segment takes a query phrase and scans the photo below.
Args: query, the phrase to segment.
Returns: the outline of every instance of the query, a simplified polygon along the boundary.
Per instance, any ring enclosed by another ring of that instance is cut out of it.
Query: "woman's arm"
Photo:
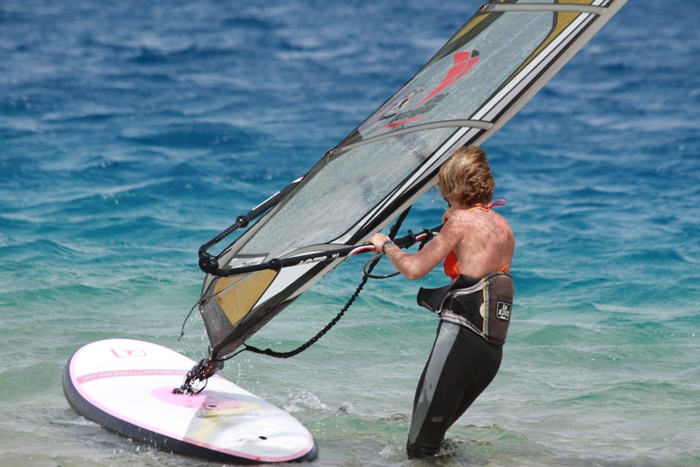
[[[389,237],[381,233],[374,234],[368,241],[380,252],[383,251],[399,272],[410,280],[415,280],[425,276],[443,260],[455,247],[461,239],[461,237],[457,223],[453,220],[448,219],[442,228],[439,235],[418,252],[414,254],[410,254],[403,251],[398,247],[394,245],[390,246],[384,251],[383,246],[385,242],[390,241]]]

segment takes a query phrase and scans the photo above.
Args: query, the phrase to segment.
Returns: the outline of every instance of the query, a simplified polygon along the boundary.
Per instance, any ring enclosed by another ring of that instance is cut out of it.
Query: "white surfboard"
[[[186,374],[195,362],[165,347],[141,341],[124,339],[109,339],[88,344],[76,351],[66,366],[63,379],[64,394],[75,412],[115,433],[171,452],[223,462],[238,463],[272,463],[315,460],[318,455],[314,440],[309,431],[291,415],[217,375],[211,378],[203,392],[194,396],[171,393],[173,389],[181,385]]]

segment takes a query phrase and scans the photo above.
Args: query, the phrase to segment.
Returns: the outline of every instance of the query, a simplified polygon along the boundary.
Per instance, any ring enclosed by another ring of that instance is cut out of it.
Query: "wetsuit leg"
[[[414,407],[407,447],[409,457],[419,457],[436,454],[439,450],[446,431],[466,410],[495,377],[501,362],[502,348],[490,344],[470,330],[457,324],[441,321],[433,348],[418,385],[414,402]]]

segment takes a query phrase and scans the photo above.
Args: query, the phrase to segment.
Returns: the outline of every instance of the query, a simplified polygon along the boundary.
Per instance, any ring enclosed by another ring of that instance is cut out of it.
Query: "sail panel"
[[[322,250],[334,244],[356,245],[381,228],[433,185],[439,166],[462,144],[482,144],[523,106],[572,55],[624,4],[626,0],[491,0],[488,5],[503,6],[503,11],[490,11],[487,7],[475,14],[421,71],[338,145],[338,149],[327,153],[287,197],[218,256],[221,267],[255,264],[277,257],[295,256],[311,249]],[[329,263],[298,266],[265,276],[252,273],[231,283],[218,284],[219,278],[206,276],[200,309],[215,357],[221,357],[232,351],[302,292],[340,263],[341,259]],[[237,283],[258,284],[252,292]],[[469,128],[469,120],[484,122]],[[451,125],[460,120],[465,127]]]
[[[245,275],[222,278],[217,281],[213,296],[221,309],[232,325],[235,327],[246,314],[248,310],[252,308],[268,288],[277,275],[277,272],[273,270],[264,270]]]
[[[240,251],[244,254],[266,253],[269,258],[278,257],[308,245],[331,242],[348,230],[365,214],[421,165],[450,134],[454,133],[454,129],[448,128],[407,134],[350,150],[337,157],[324,157],[322,168],[307,176],[296,195],[281,207]]]

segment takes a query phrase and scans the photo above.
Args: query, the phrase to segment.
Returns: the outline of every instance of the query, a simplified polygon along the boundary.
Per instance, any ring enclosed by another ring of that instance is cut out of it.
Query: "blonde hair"
[[[444,197],[451,197],[457,202],[465,206],[472,206],[478,203],[486,204],[491,201],[496,184],[490,169],[486,154],[479,146],[460,147],[441,167],[439,171],[437,185]]]

